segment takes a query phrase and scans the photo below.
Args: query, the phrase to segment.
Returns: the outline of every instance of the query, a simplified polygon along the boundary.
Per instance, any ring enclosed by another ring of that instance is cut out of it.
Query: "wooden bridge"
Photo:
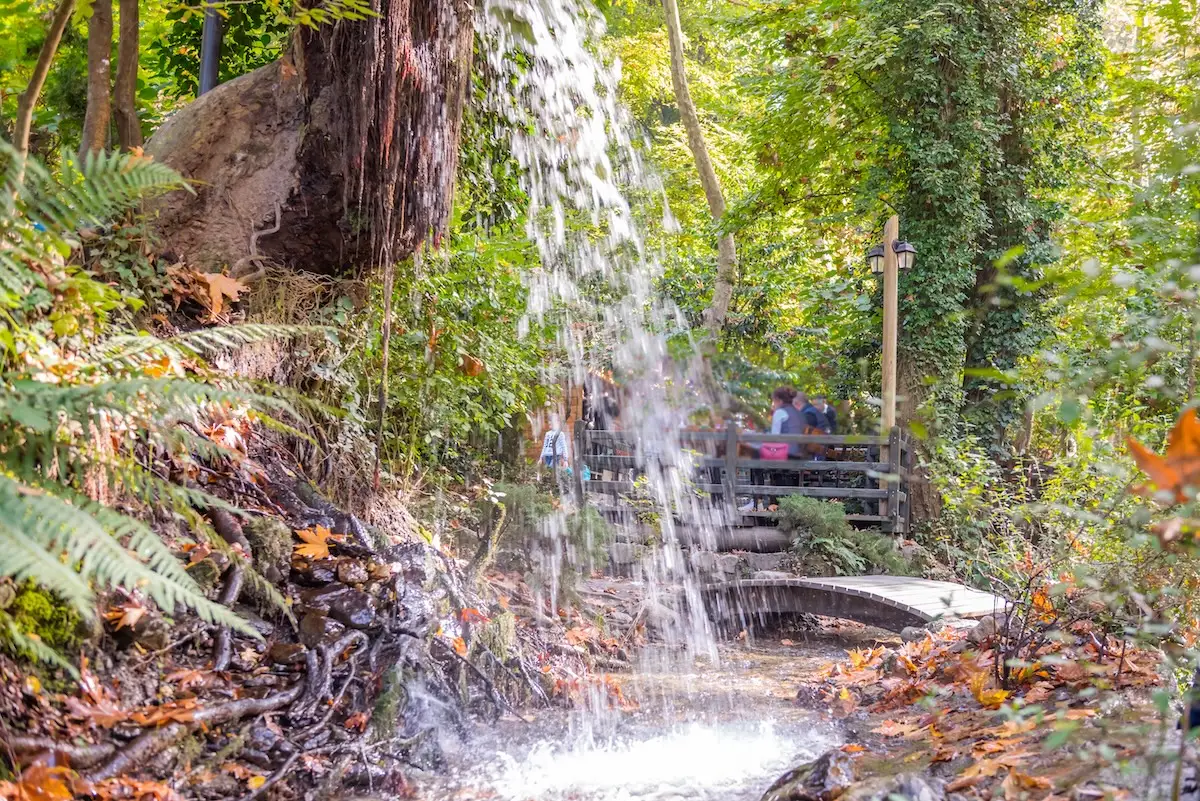
[[[799,495],[843,501],[847,506],[847,519],[854,524],[876,526],[888,533],[905,534],[909,525],[908,475],[911,467],[911,446],[899,427],[892,429],[887,436],[845,435],[775,435],[743,430],[731,423],[722,431],[680,431],[680,444],[688,453],[693,488],[709,499],[701,508],[711,513],[706,522],[724,530],[760,525],[778,516],[778,512],[768,509],[771,499],[787,495]],[[630,513],[621,498],[634,490],[636,478],[644,474],[652,458],[657,469],[682,468],[671,461],[679,455],[646,456],[632,436],[624,432],[589,430],[578,420],[574,429],[572,459],[577,504],[593,503],[603,512],[615,517]],[[807,451],[823,451],[823,459],[762,460],[755,455],[761,443],[799,444]],[[754,509],[742,510],[742,497],[754,500]],[[591,478],[584,481],[582,467],[587,464]],[[697,520],[677,520],[685,528]]]
[[[859,576],[855,577],[754,579],[711,584],[701,589],[705,604],[711,618],[722,628],[729,630],[751,629],[788,616],[811,614],[848,619],[895,631],[945,618],[975,618],[1006,611],[1006,601],[1001,597],[952,583],[915,578],[886,576]]]

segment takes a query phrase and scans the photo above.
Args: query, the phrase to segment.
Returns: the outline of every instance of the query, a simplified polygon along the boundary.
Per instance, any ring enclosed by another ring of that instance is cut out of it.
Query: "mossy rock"
[[[490,619],[478,632],[479,641],[498,657],[502,660],[506,659],[516,644],[516,619],[514,613],[507,611],[503,611]]]
[[[95,634],[94,621],[87,621],[52,593],[31,584],[16,588],[15,594],[5,610],[0,613],[6,622],[23,634],[40,640],[44,645],[62,654],[68,654],[77,650],[87,639]],[[8,626],[0,626],[0,643],[15,657],[32,661],[37,659],[37,655],[4,634]]]
[[[279,582],[288,575],[293,549],[293,532],[287,524],[277,517],[264,516],[251,519],[243,525],[243,531],[251,547],[255,567],[261,575],[273,582]]]

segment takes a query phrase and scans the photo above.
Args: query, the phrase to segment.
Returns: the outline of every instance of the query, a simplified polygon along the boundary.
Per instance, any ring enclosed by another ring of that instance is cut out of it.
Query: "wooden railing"
[[[678,438],[693,472],[691,476],[694,488],[705,495],[731,525],[753,525],[778,517],[778,512],[766,509],[768,501],[790,494],[838,500],[847,503],[847,518],[853,522],[879,526],[884,531],[902,534],[908,531],[909,505],[907,478],[911,467],[911,447],[901,428],[893,428],[887,436],[843,435],[775,435],[742,430],[730,425],[722,431],[681,431]],[[659,467],[681,467],[667,462],[678,457],[671,454],[647,456],[634,437],[625,432],[592,430],[577,420],[573,434],[572,462],[576,500],[582,507],[592,495],[610,496],[606,509],[620,510],[620,497],[632,491],[637,478],[645,473],[648,459],[654,459]],[[803,458],[779,461],[756,458],[756,446],[765,442],[817,446],[825,451],[825,459]],[[741,511],[741,497],[756,500],[753,511]],[[590,480],[583,480],[583,465],[589,468]]]

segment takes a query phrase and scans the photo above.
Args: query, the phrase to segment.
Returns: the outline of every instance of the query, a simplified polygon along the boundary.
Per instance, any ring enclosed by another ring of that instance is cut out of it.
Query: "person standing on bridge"
[[[814,407],[820,412],[824,414],[828,424],[829,433],[833,435],[837,434],[837,417],[835,408],[828,404],[826,397],[822,394],[814,395]]]

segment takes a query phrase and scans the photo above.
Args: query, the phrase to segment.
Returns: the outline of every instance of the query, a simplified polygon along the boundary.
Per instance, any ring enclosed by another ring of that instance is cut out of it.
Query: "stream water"
[[[636,710],[599,715],[583,710],[545,712],[530,722],[510,721],[481,728],[470,741],[446,743],[452,769],[425,784],[419,797],[428,801],[470,799],[515,801],[757,801],[778,776],[800,762],[812,759],[838,742],[837,731],[794,703],[798,675],[804,664],[834,657],[831,646],[806,647],[803,651],[722,646],[720,667],[702,662],[689,671],[639,672],[624,679],[625,694],[637,703]]]
[[[606,58],[601,47],[604,19],[589,0],[483,0],[477,24],[490,87],[485,103],[509,141],[529,201],[527,233],[538,249],[542,266],[528,276],[529,303],[524,328],[554,322],[567,368],[547,367],[546,384],[583,383],[592,375],[612,375],[622,389],[619,428],[633,441],[632,456],[644,477],[645,493],[658,507],[659,541],[636,570],[646,599],[682,599],[657,634],[671,646],[621,683],[637,710],[614,712],[605,703],[585,704],[572,711],[544,711],[532,722],[511,721],[484,728],[466,743],[445,743],[453,768],[421,789],[430,801],[475,798],[514,801],[616,801],[682,799],[755,800],[786,769],[827,749],[837,737],[795,706],[795,654],[719,648],[674,528],[676,517],[721,524],[685,487],[691,460],[677,438],[683,422],[707,402],[700,390],[704,371],[682,313],[657,290],[661,269],[646,231],[669,232],[674,224],[658,179],[643,163],[641,141],[618,99],[619,65]],[[548,547],[532,557],[540,569],[538,605],[554,611],[563,570],[589,571],[590,546],[572,538],[570,498],[545,524]],[[534,428],[556,424],[552,411]],[[713,543],[712,531],[700,531],[699,541]]]

